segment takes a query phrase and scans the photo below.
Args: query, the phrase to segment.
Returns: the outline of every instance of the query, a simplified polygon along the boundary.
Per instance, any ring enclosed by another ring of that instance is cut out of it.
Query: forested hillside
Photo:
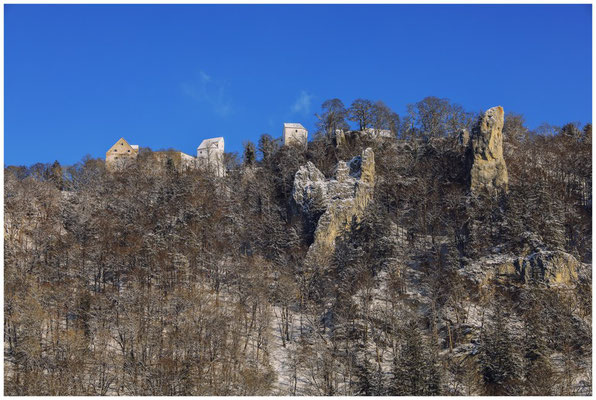
[[[591,125],[542,126],[533,132],[525,127],[523,116],[505,111],[504,125],[498,129],[508,178],[490,190],[476,189],[474,171],[488,113],[471,113],[447,100],[430,97],[409,106],[407,115],[399,116],[382,103],[359,99],[346,109],[338,98],[323,103],[317,133],[306,148],[284,147],[264,133],[256,144],[245,142],[243,157],[226,153],[226,177],[218,177],[206,170],[178,171],[170,164],[152,165],[149,149],[142,149],[136,164],[110,174],[101,159],[86,158],[75,166],[41,165],[5,168],[4,352],[4,394],[15,395],[556,395],[591,394],[591,340],[592,176]],[[373,134],[388,129],[390,138]]]

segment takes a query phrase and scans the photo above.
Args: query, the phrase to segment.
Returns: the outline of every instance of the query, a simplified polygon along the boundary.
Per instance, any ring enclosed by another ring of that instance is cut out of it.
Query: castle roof
[[[224,138],[222,137],[215,137],[217,138],[212,138],[203,140],[199,146],[198,149],[203,149],[215,147],[220,147],[216,145],[222,142],[222,146],[221,148],[223,149]]]
[[[300,123],[284,123],[284,128],[289,128],[306,129]]]
[[[136,152],[138,152],[138,145],[130,145],[122,136],[113,146],[112,145],[108,151],[108,153],[110,153],[119,146],[116,145],[120,144],[122,146],[128,146],[133,150]]]

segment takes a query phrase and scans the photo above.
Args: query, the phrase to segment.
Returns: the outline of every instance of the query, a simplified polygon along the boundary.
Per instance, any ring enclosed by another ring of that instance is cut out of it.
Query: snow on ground
[[[271,335],[272,339],[270,343],[269,354],[270,361],[273,368],[277,374],[277,381],[275,382],[272,395],[302,395],[306,394],[309,383],[298,366],[295,358],[300,351],[296,340],[300,333],[300,317],[296,315],[291,316],[289,331],[290,341],[286,341],[285,346],[282,339],[281,328],[282,319],[281,316],[281,307],[273,306],[273,312],[274,316],[271,320]]]

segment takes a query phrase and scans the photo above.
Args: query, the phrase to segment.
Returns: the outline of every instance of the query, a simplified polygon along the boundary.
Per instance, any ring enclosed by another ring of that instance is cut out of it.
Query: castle
[[[308,131],[299,123],[284,123],[283,128],[283,142],[284,146],[290,146],[290,145],[303,147],[307,146]]]
[[[224,137],[203,140],[197,150],[197,154],[196,158],[182,152],[170,150],[153,152],[147,153],[146,157],[151,159],[153,164],[164,166],[170,161],[176,170],[184,170],[195,169],[201,167],[210,169],[218,176],[223,176],[225,172],[224,165]],[[139,145],[130,145],[124,138],[120,138],[106,153],[106,168],[111,171],[121,170],[131,163],[136,161],[139,155]]]
[[[215,175],[220,177],[225,175],[224,156],[225,142],[223,137],[216,137],[203,140],[197,149],[197,155],[194,157],[179,151],[164,151],[152,152],[148,157],[152,158],[155,164],[165,166],[168,161],[172,163],[175,169],[180,170],[184,170],[200,168],[206,168],[212,171]],[[124,138],[120,138],[106,153],[106,166],[108,170],[113,171],[120,170],[138,159],[139,152],[139,145],[130,145]],[[308,131],[299,123],[284,123],[283,130],[283,142],[284,146],[295,146],[306,147],[308,138]]]

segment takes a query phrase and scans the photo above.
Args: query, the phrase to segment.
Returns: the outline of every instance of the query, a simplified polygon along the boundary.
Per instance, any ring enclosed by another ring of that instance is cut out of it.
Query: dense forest
[[[156,166],[143,148],[136,162],[117,172],[106,171],[104,160],[87,157],[75,165],[37,164],[30,167],[7,166],[4,171],[4,389],[9,395],[591,395],[592,127],[575,123],[527,129],[523,115],[505,111],[501,146],[509,178],[505,189],[485,192],[470,190],[471,143],[476,139],[484,112],[472,113],[446,99],[429,97],[408,106],[405,115],[398,115],[383,103],[359,99],[346,108],[340,99],[326,100],[317,116],[317,132],[305,148],[285,146],[266,133],[255,143],[245,141],[243,155],[225,153],[226,176],[218,177],[204,169],[179,171],[170,163]],[[296,200],[298,175],[310,177],[320,172],[320,188],[336,187],[341,178],[358,188],[364,178],[351,170],[365,163],[367,154],[374,154],[371,195],[358,215],[339,233],[326,257],[307,257],[329,203],[300,207]],[[392,132],[388,137],[372,134],[382,130]]]

